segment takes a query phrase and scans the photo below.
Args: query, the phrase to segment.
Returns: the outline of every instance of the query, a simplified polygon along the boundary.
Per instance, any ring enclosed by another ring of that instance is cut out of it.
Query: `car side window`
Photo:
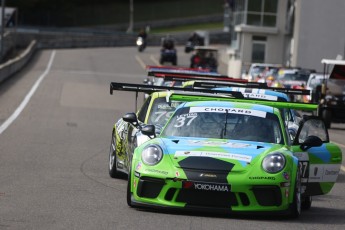
[[[146,115],[147,115],[148,108],[152,99],[152,98],[153,97],[149,96],[146,101],[145,101],[138,114],[138,120],[141,122],[145,122]]]
[[[303,143],[309,135],[310,136],[316,136],[320,138],[323,142],[329,142],[329,138],[327,130],[323,121],[319,119],[309,119],[303,123],[303,126],[298,136],[298,140],[299,144]]]

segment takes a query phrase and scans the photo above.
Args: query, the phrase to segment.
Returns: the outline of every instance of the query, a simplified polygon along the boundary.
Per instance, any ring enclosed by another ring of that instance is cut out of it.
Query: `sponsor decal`
[[[181,176],[180,175],[180,174],[177,170],[175,173],[176,178],[177,177]]]
[[[189,140],[188,143],[192,145],[196,145],[211,146],[218,146],[225,145],[234,148],[247,148],[253,145],[243,143],[239,143],[226,141],[221,141],[203,140]],[[255,147],[256,149],[256,146]]]
[[[278,97],[276,96],[266,95],[262,94],[248,93],[243,93],[243,96],[248,98],[261,99],[272,101],[277,101],[278,99]]]
[[[189,153],[188,151],[188,156],[207,157],[221,158],[235,160],[243,161],[247,162],[251,162],[252,158],[251,156],[244,155],[240,154],[236,154],[223,152],[216,152],[198,151],[190,151]],[[186,155],[186,151],[176,151],[174,157],[184,156]]]
[[[285,173],[284,171],[283,176],[285,180],[289,180],[290,179],[290,175],[286,172]]]
[[[176,102],[171,102],[170,104],[166,103],[158,104],[157,108],[161,110],[172,110],[172,109],[177,107],[180,103]]]
[[[249,177],[250,180],[275,180],[276,178],[275,177],[263,176],[256,176],[254,177]]]
[[[230,192],[230,186],[225,184],[220,184],[204,183],[198,182],[184,181],[183,184],[183,188],[187,189],[191,189],[204,191],[208,191],[225,192]]]
[[[136,170],[140,170],[142,166],[142,164],[143,163],[139,162],[136,167]]]
[[[202,173],[198,176],[202,177],[215,178],[217,178],[217,175],[216,174]]]
[[[194,189],[198,190],[211,191],[225,192],[229,192],[229,189],[227,185],[220,185],[208,184],[194,183]]]
[[[179,118],[194,118],[198,116],[198,114],[196,113],[190,113],[186,114],[182,114],[177,116]]]
[[[153,173],[157,173],[161,174],[168,175],[168,172],[166,171],[154,169],[145,169],[145,171]]]
[[[340,169],[340,164],[310,164],[309,173],[309,181],[307,182],[336,182]]]
[[[331,175],[338,175],[339,171],[340,170],[327,170],[326,168],[325,173],[326,176]]]
[[[137,183],[135,179],[133,182],[133,187],[136,188]]]
[[[234,108],[216,107],[191,107],[189,112],[191,113],[194,112],[202,112],[221,113],[227,113],[225,112],[236,114],[252,115],[253,116],[261,117],[265,118],[266,116],[266,112],[258,110],[246,109],[238,108]]]
[[[299,161],[309,161],[309,156],[307,152],[296,152],[292,154],[297,157]]]

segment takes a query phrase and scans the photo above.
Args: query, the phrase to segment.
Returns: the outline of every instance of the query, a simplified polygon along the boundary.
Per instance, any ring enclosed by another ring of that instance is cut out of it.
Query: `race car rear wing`
[[[310,95],[310,90],[296,89],[279,88],[275,87],[270,87],[265,83],[254,82],[250,82],[238,84],[234,84],[226,82],[221,82],[203,81],[205,82],[199,81],[195,81],[192,86],[192,87],[199,88],[213,88],[234,87],[239,87],[248,88],[263,89],[275,91],[287,94],[294,95]]]
[[[148,76],[164,78],[166,80],[177,80],[181,81],[194,80],[211,80],[220,81],[243,82],[248,82],[247,80],[243,79],[238,79],[229,77],[226,75],[221,75],[221,74],[202,69],[203,70],[191,68],[175,67],[164,67],[148,66],[147,68],[148,72]]]
[[[279,109],[284,108],[299,110],[310,111],[316,111],[318,108],[318,104],[301,103],[293,102],[286,102],[278,101],[280,102],[275,101],[250,99],[251,98],[241,98],[243,99],[237,98],[222,97],[218,97],[214,100],[221,101],[238,102],[242,102],[256,104],[265,105],[277,108]],[[171,101],[172,100],[181,101],[191,101],[194,99],[187,95],[182,95],[174,94],[170,96]],[[206,100],[210,100],[211,99],[202,97],[198,97],[198,101]]]
[[[123,83],[115,82],[111,82],[110,85],[110,94],[112,95],[114,90],[122,91],[141,92],[145,93],[150,94],[154,92],[165,91],[169,91],[188,92],[199,93],[200,95],[205,94],[214,95],[218,95],[236,98],[244,98],[243,94],[241,92],[229,91],[217,90],[207,89],[185,88],[177,87],[161,86],[149,85],[141,84]]]
[[[123,91],[127,91],[136,92],[136,96],[140,92],[146,93],[150,94],[154,92],[165,91],[173,91],[169,98],[173,100],[186,101],[191,101],[195,100],[195,96],[199,96],[197,100],[217,100],[237,102],[242,102],[258,104],[266,105],[278,108],[288,108],[292,109],[310,111],[317,110],[318,104],[303,103],[274,101],[264,100],[257,99],[245,98],[241,92],[233,91],[214,90],[208,89],[186,88],[148,85],[127,83],[111,82],[110,85],[110,94],[112,95],[114,90]]]
[[[204,68],[205,69],[193,68],[172,66],[153,66],[147,65],[146,68],[149,71],[156,70],[165,71],[163,70],[170,71],[168,70],[177,71],[189,71],[206,72],[210,72],[210,69]]]
[[[155,76],[153,77],[160,78],[164,78],[165,81],[190,81],[194,80],[205,81],[226,82],[233,83],[248,83],[248,81],[244,79],[242,79],[230,78],[226,76],[224,77],[215,77],[206,75],[206,74],[201,76],[201,75],[196,76],[194,75],[187,75],[171,74],[165,75],[167,74],[155,74]],[[225,75],[220,75],[223,76]]]

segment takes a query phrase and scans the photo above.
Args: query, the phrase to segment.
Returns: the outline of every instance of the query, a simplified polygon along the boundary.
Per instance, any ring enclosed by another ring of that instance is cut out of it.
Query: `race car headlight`
[[[163,153],[161,148],[157,145],[149,145],[145,147],[142,152],[142,161],[146,164],[151,166],[154,165],[158,164],[161,160],[163,156]]]
[[[285,166],[285,161],[286,163],[285,157],[283,154],[279,153],[273,153],[268,155],[263,159],[262,164],[262,166],[265,171],[269,173],[276,173],[282,170]]]

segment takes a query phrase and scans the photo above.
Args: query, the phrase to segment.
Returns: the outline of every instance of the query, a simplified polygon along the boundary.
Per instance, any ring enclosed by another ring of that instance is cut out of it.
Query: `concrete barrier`
[[[33,54],[36,50],[37,43],[36,40],[32,40],[34,41],[31,41],[27,48],[17,56],[14,58],[9,60],[2,64],[0,64],[0,83],[19,71],[25,66],[30,59]]]

